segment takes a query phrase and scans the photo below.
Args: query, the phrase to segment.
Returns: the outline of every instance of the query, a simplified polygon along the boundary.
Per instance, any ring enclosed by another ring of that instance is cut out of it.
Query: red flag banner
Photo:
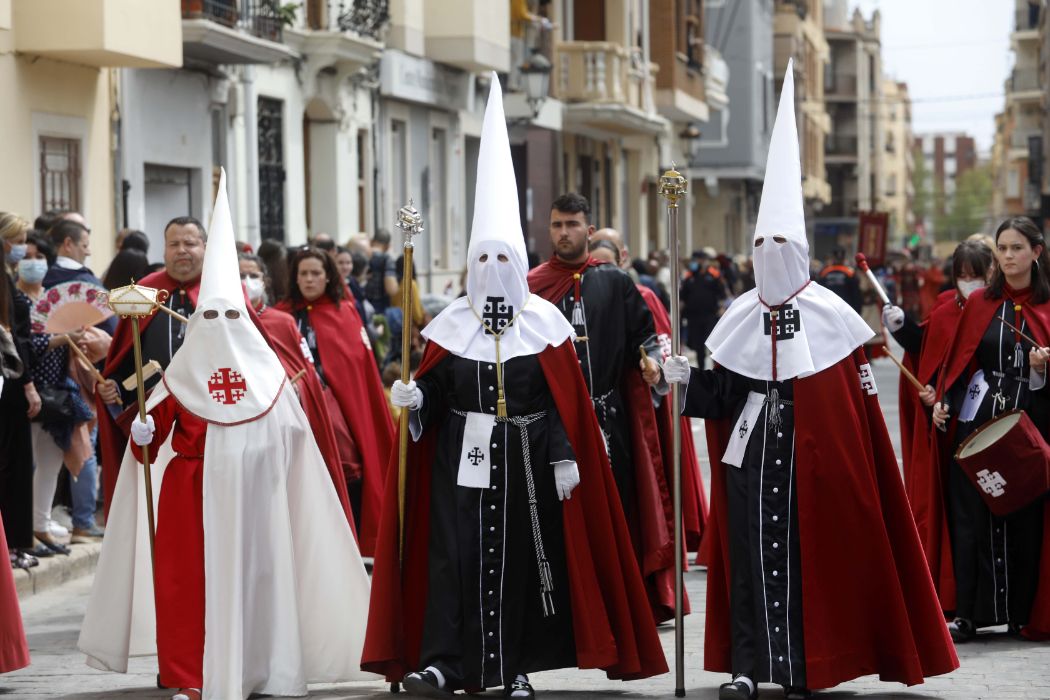
[[[873,267],[881,266],[885,260],[888,231],[888,214],[884,212],[864,211],[859,214],[859,230],[858,250],[864,253],[869,263]]]

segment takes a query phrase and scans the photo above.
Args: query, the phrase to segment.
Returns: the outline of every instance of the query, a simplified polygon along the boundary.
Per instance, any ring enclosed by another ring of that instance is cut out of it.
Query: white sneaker
[[[49,523],[48,530],[52,536],[63,538],[69,536],[69,530],[52,519]]]

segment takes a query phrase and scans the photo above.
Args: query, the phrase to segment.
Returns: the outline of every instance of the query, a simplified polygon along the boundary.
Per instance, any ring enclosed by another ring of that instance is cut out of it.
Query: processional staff
[[[681,432],[681,395],[677,386],[671,391],[672,411],[672,436],[674,527],[675,585],[675,696],[680,698],[685,696],[683,605],[683,560],[682,485],[681,462],[682,439]],[[671,341],[671,355],[677,356],[681,354],[679,291],[678,201],[686,195],[686,180],[677,170],[672,162],[672,168],[664,173],[660,180],[659,194],[667,200],[668,231],[672,277],[670,292],[671,306],[670,310],[672,334]]]

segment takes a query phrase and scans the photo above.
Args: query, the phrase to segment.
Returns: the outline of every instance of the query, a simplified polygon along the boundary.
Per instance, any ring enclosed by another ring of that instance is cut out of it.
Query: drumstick
[[[1030,343],[1032,345],[1037,348],[1041,348],[1043,346],[1018,328],[1006,320],[1001,316],[996,316],[1002,323],[1015,332],[1023,339]]]
[[[305,368],[298,371],[294,376],[290,378],[290,383],[295,384],[305,375],[307,370]]]
[[[104,383],[105,379],[101,374],[94,366],[80,348],[75,343],[70,336],[66,335],[65,339],[68,345],[74,352],[78,358],[91,372],[95,379],[96,383]]]
[[[883,346],[887,354],[899,368],[902,374],[918,391],[923,392],[926,388],[890,351],[888,347]]]
[[[882,300],[883,305],[891,305],[890,299],[869,266],[865,256],[863,253],[858,252],[855,257],[858,266],[864,272],[877,293]]]

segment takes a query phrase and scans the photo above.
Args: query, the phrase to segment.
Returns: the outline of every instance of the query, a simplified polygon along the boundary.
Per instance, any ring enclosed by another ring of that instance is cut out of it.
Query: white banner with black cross
[[[490,488],[491,458],[490,443],[496,419],[495,415],[475,412],[467,412],[458,470],[457,485],[470,488]]]

